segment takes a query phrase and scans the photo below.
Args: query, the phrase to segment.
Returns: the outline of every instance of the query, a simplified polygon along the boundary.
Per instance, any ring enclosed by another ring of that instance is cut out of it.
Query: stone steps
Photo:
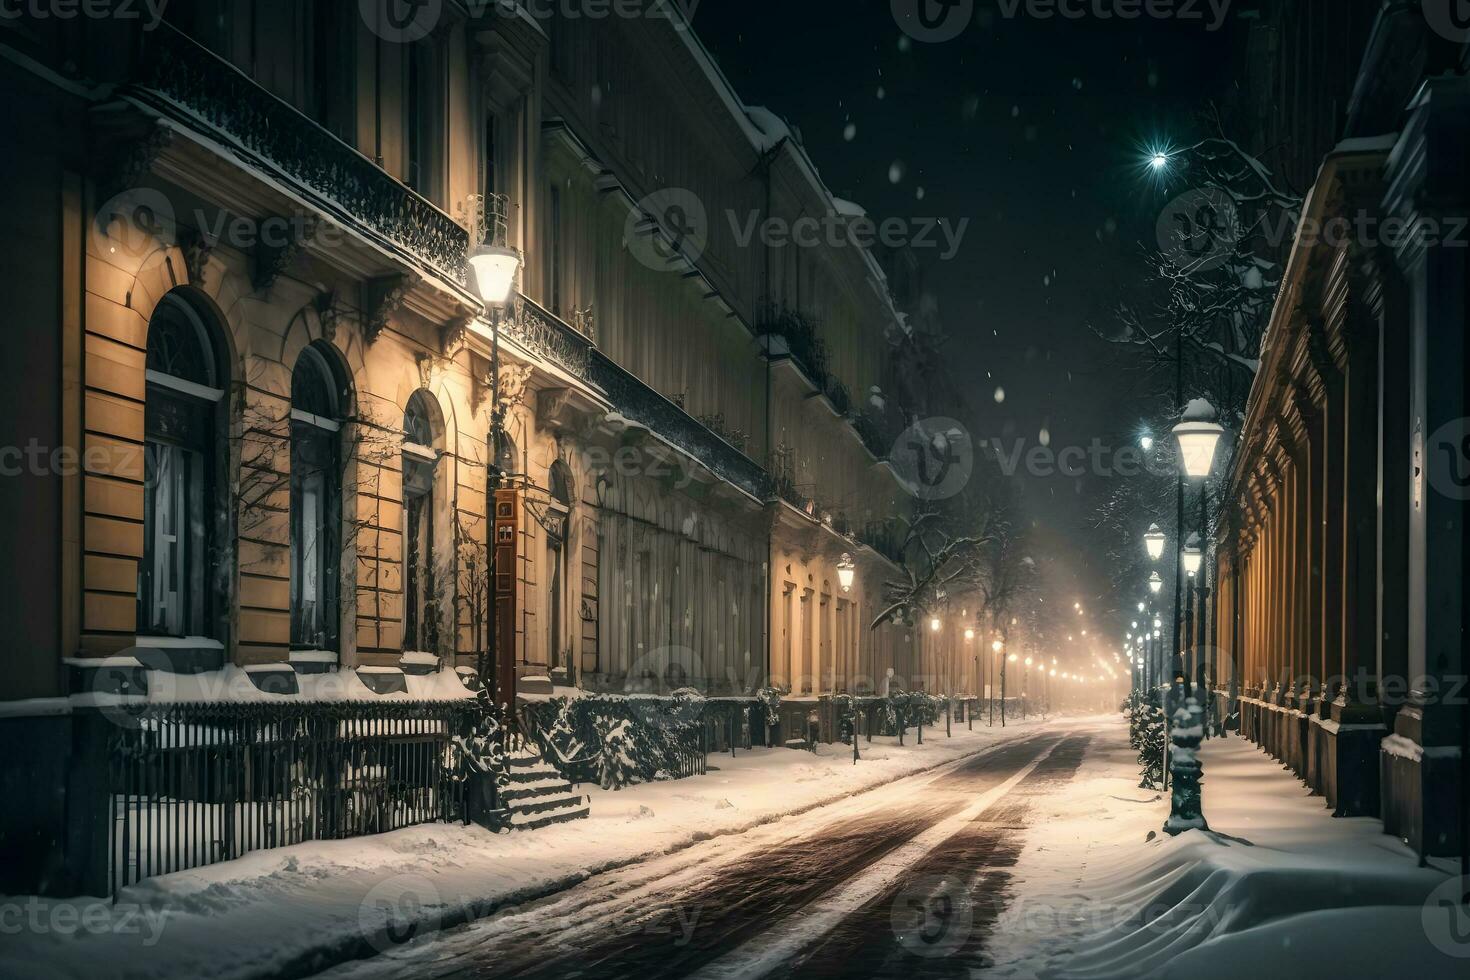
[[[509,815],[509,825],[512,829],[529,830],[589,817],[589,799],[575,791],[569,782],[553,767],[538,755],[527,749],[510,755],[507,760],[509,784],[501,792],[501,801]]]

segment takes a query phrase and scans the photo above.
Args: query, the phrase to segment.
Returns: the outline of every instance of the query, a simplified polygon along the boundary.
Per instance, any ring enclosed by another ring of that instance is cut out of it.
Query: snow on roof
[[[763,138],[756,148],[762,152],[768,152],[784,139],[795,138],[790,126],[781,118],[764,106],[752,106],[745,109],[746,114],[760,131]]]
[[[724,74],[697,35],[690,21],[678,3],[666,7],[674,32],[681,41],[756,151],[764,154],[779,144],[788,149],[817,195],[828,202],[832,210],[837,210],[837,200],[821,179],[819,172],[801,144],[799,134],[766,107],[749,107],[744,104],[733,85]],[[890,316],[897,322],[899,313],[887,286],[887,278],[876,259],[868,249],[857,249],[867,267],[870,281]]]
[[[862,206],[854,202],[838,197],[833,197],[832,200],[836,213],[842,216],[854,218],[867,216],[867,212]]]

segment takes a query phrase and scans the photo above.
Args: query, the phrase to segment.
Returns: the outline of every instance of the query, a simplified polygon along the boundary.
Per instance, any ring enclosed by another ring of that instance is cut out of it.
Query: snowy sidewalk
[[[1170,838],[1159,832],[1168,813],[1167,796],[1138,788],[1139,772],[1121,716],[1112,737],[1096,739],[1074,781],[1063,792],[1038,801],[1038,816],[1013,875],[1011,899],[994,930],[995,976],[1118,977],[1380,977],[1412,970],[1417,979],[1470,976],[1470,915],[1441,900],[1459,900],[1462,882],[1434,868],[1417,868],[1415,854],[1369,818],[1333,819],[1318,798],[1260,749],[1239,737],[1208,741],[1202,749],[1204,814],[1212,830]]]
[[[115,905],[102,901],[0,897],[0,976],[59,977],[239,978],[281,974],[297,976],[399,944],[414,934],[454,924],[567,888],[593,874],[669,853],[716,836],[736,834],[965,757],[1044,728],[1034,719],[995,728],[926,729],[924,746],[917,745],[912,730],[901,748],[893,738],[861,743],[862,761],[853,766],[850,747],[822,745],[816,754],[782,748],[710,757],[710,775],[607,792],[582,786],[591,799],[591,818],[528,833],[494,835],[476,826],[430,824],[381,835],[255,852],[234,861],[145,881],[121,892]]]

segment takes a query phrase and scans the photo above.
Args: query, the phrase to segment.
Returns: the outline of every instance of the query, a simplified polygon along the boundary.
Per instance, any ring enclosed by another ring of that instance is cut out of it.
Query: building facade
[[[1466,185],[1461,165],[1469,123],[1463,36],[1455,41],[1407,5],[1384,5],[1349,52],[1359,67],[1350,98],[1316,134],[1326,145],[1292,242],[1220,515],[1214,616],[1220,632],[1215,667],[1222,698],[1239,697],[1243,731],[1294,770],[1340,815],[1373,815],[1424,855],[1463,854],[1465,800],[1464,491]]]
[[[118,701],[466,699],[482,674],[505,700],[565,688],[748,695],[776,685],[796,700],[906,686],[965,694],[965,653],[901,624],[870,628],[901,565],[894,542],[913,501],[887,457],[907,419],[895,351],[906,328],[873,255],[846,241],[782,246],[743,231],[772,221],[851,220],[859,211],[828,192],[797,136],[770,111],[744,105],[676,10],[656,18],[542,19],[518,5],[444,6],[430,21],[370,15],[372,4],[204,1],[170,8],[164,20],[5,20],[0,35],[12,133],[0,161],[16,204],[5,216],[17,259],[7,269],[15,346],[3,387],[13,479],[2,481],[13,570],[0,613],[10,630],[1,721],[19,760],[5,768],[7,861],[22,889],[66,882],[68,783],[86,762],[78,713]],[[466,262],[480,230],[522,258],[511,303],[490,310],[469,284]]]

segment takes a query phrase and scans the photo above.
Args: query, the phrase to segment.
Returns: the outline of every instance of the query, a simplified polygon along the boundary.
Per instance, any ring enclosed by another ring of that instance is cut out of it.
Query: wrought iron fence
[[[145,878],[232,859],[250,851],[382,832],[424,822],[454,819],[463,813],[464,768],[452,738],[469,730],[474,709],[473,703],[435,702],[347,703],[148,705],[107,727],[107,799],[110,805],[108,883],[114,891]]]

